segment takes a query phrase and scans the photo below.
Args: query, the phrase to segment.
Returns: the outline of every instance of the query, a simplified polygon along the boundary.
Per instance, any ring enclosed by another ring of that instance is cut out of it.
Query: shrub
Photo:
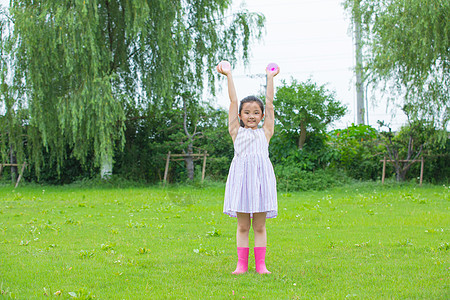
[[[319,133],[308,133],[307,143],[305,143],[303,149],[298,149],[296,142],[296,135],[290,132],[281,129],[279,133],[272,138],[269,151],[272,162],[276,165],[294,166],[306,171],[314,171],[325,168],[333,161],[337,159],[337,152],[326,143],[326,135]]]
[[[299,166],[291,165],[276,165],[274,169],[277,180],[277,189],[281,192],[315,190],[322,190],[337,186],[352,181],[348,177],[341,172],[331,169],[320,169],[314,172],[306,171]]]
[[[339,153],[339,158],[333,162],[332,166],[338,169],[343,169],[351,178],[366,180],[376,180],[381,176],[382,168],[381,160],[385,151],[385,147],[380,141],[378,132],[370,126],[366,125],[352,125],[345,129],[340,129],[330,132],[328,139],[331,147]]]

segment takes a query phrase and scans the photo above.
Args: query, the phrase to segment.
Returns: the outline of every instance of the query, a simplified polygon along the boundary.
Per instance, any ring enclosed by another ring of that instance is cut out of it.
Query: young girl
[[[229,117],[229,132],[233,140],[235,153],[230,168],[225,190],[224,213],[232,217],[237,217],[237,248],[238,260],[236,269],[232,274],[239,274],[247,272],[248,268],[249,242],[249,232],[251,225],[254,232],[254,249],[256,272],[263,274],[270,273],[265,266],[266,243],[267,243],[265,222],[267,218],[273,218],[277,216],[277,204],[276,181],[272,165],[269,159],[268,146],[274,131],[274,115],[273,102],[274,94],[273,77],[279,73],[279,67],[275,70],[266,70],[267,81],[266,94],[266,109],[264,115],[264,106],[261,100],[253,96],[245,97],[238,105],[238,101],[230,68],[219,64],[217,68],[218,72],[227,76],[228,86],[228,92],[230,100]],[[265,117],[262,128],[258,128],[258,123]]]

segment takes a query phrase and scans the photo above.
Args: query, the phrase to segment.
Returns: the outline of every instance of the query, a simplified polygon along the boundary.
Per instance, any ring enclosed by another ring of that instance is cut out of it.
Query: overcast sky
[[[275,62],[281,67],[281,73],[276,77],[275,86],[279,85],[282,78],[289,82],[292,77],[303,82],[309,78],[321,85],[326,83],[329,90],[336,92],[336,98],[348,107],[348,113],[342,120],[336,123],[333,127],[342,128],[352,124],[356,119],[355,115],[356,107],[355,77],[353,73],[354,61],[354,43],[350,31],[350,21],[341,4],[344,0],[233,0],[233,9],[238,9],[244,2],[247,9],[251,11],[263,13],[266,18],[266,34],[262,42],[255,44],[251,47],[252,54],[249,65],[245,69],[241,63],[235,66],[234,75],[237,92],[239,99],[251,94],[259,94],[265,81],[263,76],[265,67],[269,62]],[[379,119],[391,124],[393,130],[399,127],[406,121],[403,113],[391,105],[387,110],[385,101],[378,100],[377,104],[369,100],[369,124],[377,128],[376,123]],[[229,101],[225,89],[212,100],[218,106],[228,108]],[[0,5],[9,6],[9,0],[0,0]],[[222,81],[219,86],[226,86],[226,82]]]
[[[238,9],[243,2],[250,11],[261,12],[266,16],[266,34],[263,42],[252,46],[252,57],[248,66],[238,65],[234,71],[235,83],[239,99],[251,94],[258,94],[266,80],[262,77],[253,77],[258,74],[263,74],[265,66],[270,62],[275,62],[281,67],[281,73],[276,77],[275,86],[283,79],[289,82],[292,77],[303,82],[309,78],[321,85],[326,84],[329,90],[335,91],[337,100],[348,106],[348,113],[341,121],[336,123],[334,127],[343,128],[356,121],[355,111],[356,103],[355,78],[353,70],[355,64],[354,53],[354,44],[350,30],[350,19],[341,4],[343,0],[238,0],[234,0],[234,8]],[[407,120],[402,112],[391,105],[387,108],[385,101],[379,99],[377,104],[369,99],[369,124],[377,128],[377,120],[382,120],[391,124],[393,129],[401,126]],[[227,107],[229,102],[226,92],[218,95],[218,102],[220,106]]]

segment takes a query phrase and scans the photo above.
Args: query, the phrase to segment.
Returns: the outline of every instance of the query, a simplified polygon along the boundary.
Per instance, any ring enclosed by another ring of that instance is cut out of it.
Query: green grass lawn
[[[45,298],[78,299],[219,299],[223,298],[250,299],[347,299],[450,299],[450,189],[444,186],[388,185],[373,184],[353,185],[319,192],[303,192],[278,195],[279,217],[267,221],[268,236],[267,265],[272,274],[260,275],[254,272],[254,261],[251,254],[249,273],[237,276],[231,274],[236,264],[235,232],[237,220],[222,214],[224,185],[210,184],[202,188],[186,187],[155,187],[126,189],[24,186],[15,190],[11,187],[0,187],[0,279],[1,297],[23,299]]]

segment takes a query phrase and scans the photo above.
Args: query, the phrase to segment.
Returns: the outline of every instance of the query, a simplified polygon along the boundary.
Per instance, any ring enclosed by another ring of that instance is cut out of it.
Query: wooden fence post
[[[23,163],[19,176],[16,183],[15,188],[17,188],[17,186],[18,186],[23,174],[24,170],[26,166],[26,163]]]
[[[206,164],[207,152],[207,151],[204,152],[203,161],[202,176],[202,183],[203,183],[205,175]]]
[[[384,184],[385,177],[386,163],[386,156],[384,156],[383,162],[382,177],[382,184]]]
[[[420,186],[422,186],[423,179],[424,163],[424,158],[422,155],[421,160],[421,164],[420,179]]]
[[[168,175],[169,164],[170,160],[171,152],[169,151],[167,155],[166,166],[165,164],[164,180],[164,185],[166,184]]]

